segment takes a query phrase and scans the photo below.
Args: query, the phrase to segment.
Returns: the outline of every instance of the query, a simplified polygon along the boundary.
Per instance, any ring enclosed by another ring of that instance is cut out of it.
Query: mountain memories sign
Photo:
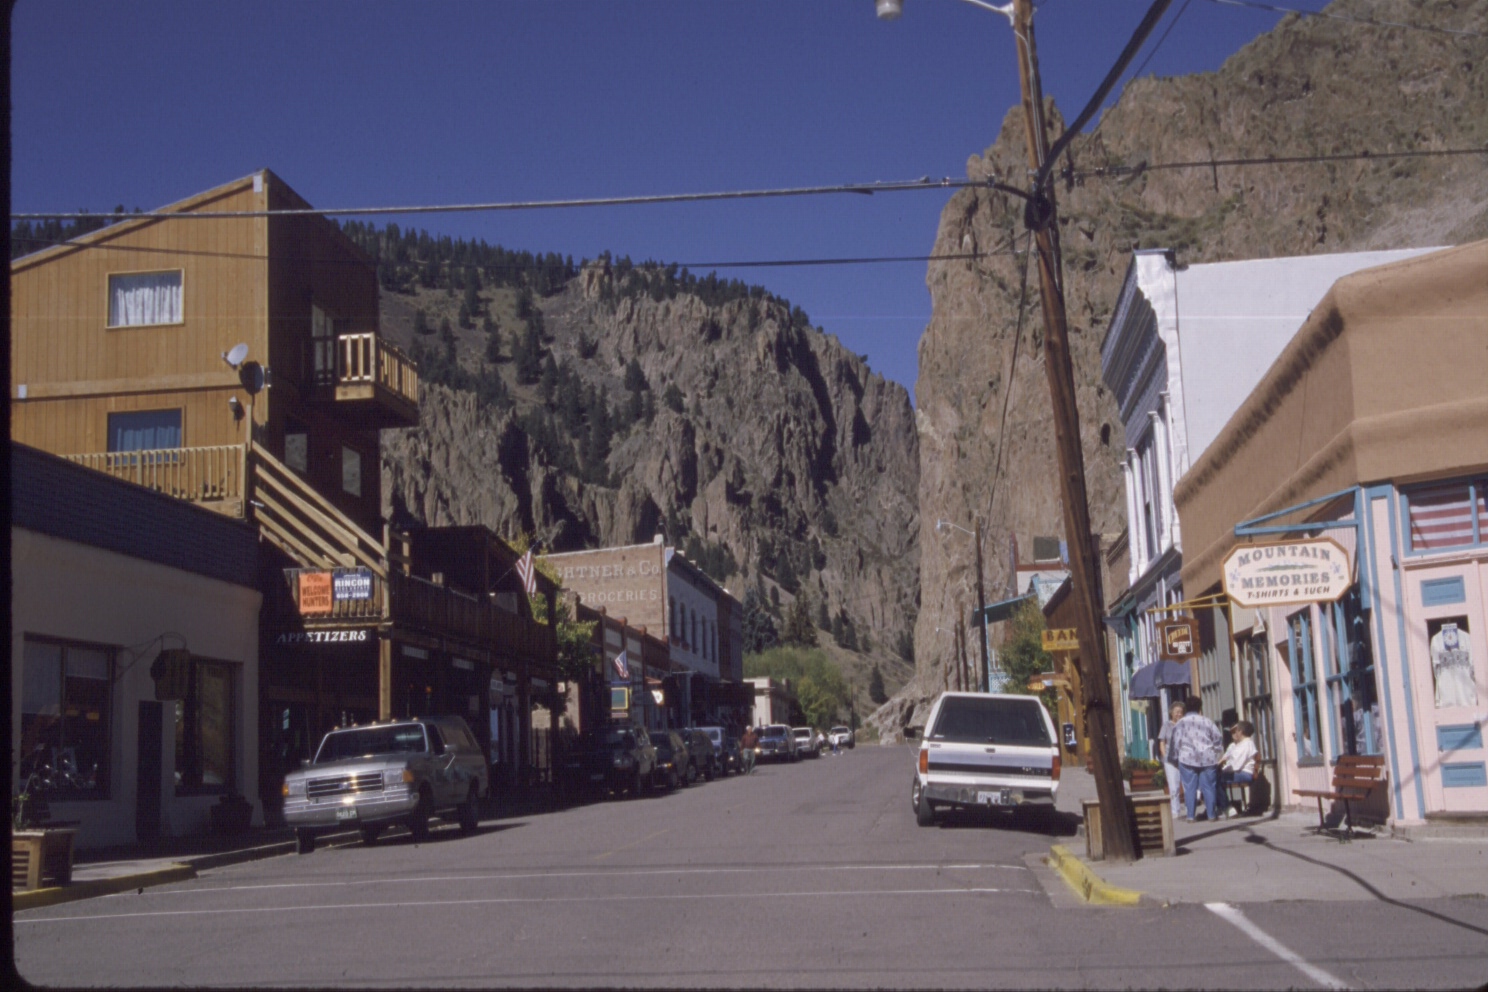
[[[1223,565],[1224,591],[1234,604],[1249,607],[1337,601],[1352,583],[1348,552],[1334,540],[1323,538],[1289,543],[1237,547],[1227,556]]]

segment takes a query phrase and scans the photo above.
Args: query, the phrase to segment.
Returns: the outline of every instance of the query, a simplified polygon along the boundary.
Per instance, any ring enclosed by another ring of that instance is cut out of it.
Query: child
[[[1224,753],[1219,771],[1218,786],[1221,795],[1228,796],[1228,786],[1232,784],[1249,784],[1253,782],[1256,769],[1258,754],[1253,741],[1254,725],[1248,721],[1239,721],[1231,730],[1233,742]],[[1231,812],[1227,800],[1224,815],[1228,818]]]

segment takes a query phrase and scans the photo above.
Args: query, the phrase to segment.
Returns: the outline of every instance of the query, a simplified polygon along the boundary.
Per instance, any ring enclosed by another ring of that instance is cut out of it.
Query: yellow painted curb
[[[1048,862],[1087,903],[1115,906],[1134,906],[1139,904],[1143,897],[1141,892],[1110,885],[1093,872],[1088,866],[1061,845],[1052,845]]]
[[[192,865],[174,864],[165,868],[112,878],[89,880],[63,886],[12,892],[13,911],[20,911],[44,907],[66,902],[112,894],[157,885],[188,880],[198,877],[196,870]]]

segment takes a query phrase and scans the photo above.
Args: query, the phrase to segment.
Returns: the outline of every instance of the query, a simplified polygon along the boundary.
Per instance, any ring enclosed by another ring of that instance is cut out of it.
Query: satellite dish
[[[265,382],[265,369],[257,362],[246,362],[238,368],[240,383],[250,396],[254,396],[264,388]]]
[[[239,367],[247,357],[249,349],[247,343],[239,343],[226,352],[224,352],[222,356],[225,362],[235,369]]]

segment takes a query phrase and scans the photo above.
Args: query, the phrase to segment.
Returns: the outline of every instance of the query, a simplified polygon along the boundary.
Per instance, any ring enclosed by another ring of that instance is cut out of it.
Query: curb
[[[12,893],[12,909],[18,911],[39,908],[72,901],[124,892],[145,887],[189,880],[197,876],[196,868],[188,864],[173,864],[164,868],[122,876],[78,882],[67,885]]]
[[[1048,863],[1083,900],[1090,904],[1112,906],[1135,906],[1153,900],[1138,891],[1113,886],[1105,882],[1083,862],[1062,845],[1052,845]]]

